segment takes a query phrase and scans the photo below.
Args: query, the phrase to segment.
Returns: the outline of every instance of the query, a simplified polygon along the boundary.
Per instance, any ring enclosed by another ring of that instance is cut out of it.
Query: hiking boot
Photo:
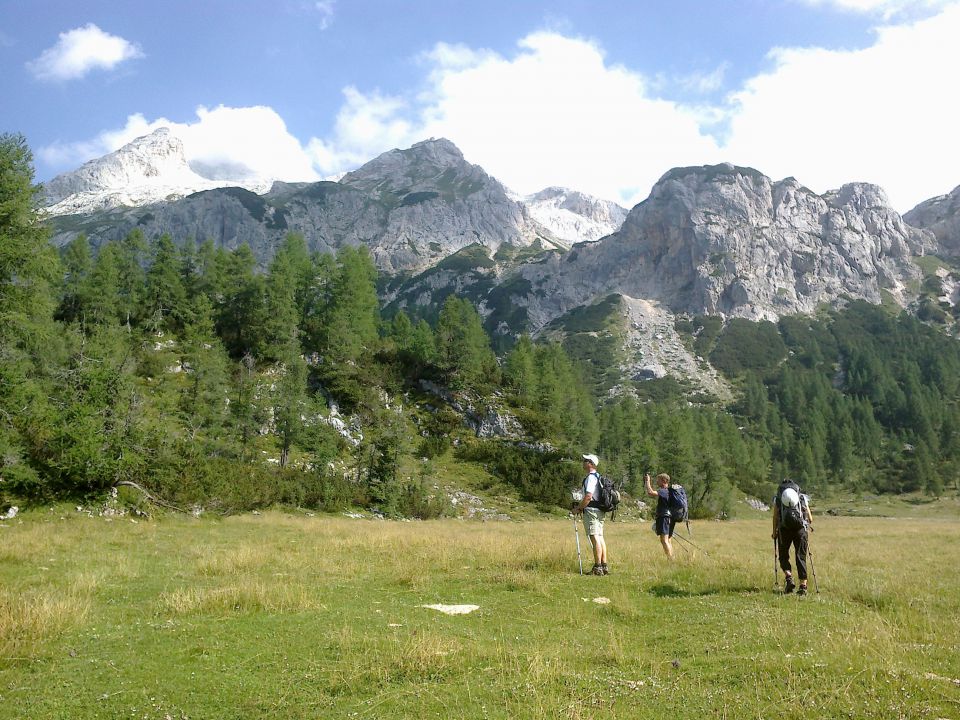
[[[797,595],[799,596],[803,596],[807,594],[807,586],[803,584],[801,584],[797,590]]]
[[[784,590],[784,594],[788,594],[793,592],[796,586],[792,578],[788,576],[785,581]]]
[[[601,565],[594,565],[591,570],[589,574],[599,576],[605,575],[603,569]]]
[[[609,575],[610,573],[608,566],[606,563],[604,563],[600,566],[603,572],[603,575]]]

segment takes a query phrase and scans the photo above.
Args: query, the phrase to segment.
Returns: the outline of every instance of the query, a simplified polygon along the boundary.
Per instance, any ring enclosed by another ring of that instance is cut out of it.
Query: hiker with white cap
[[[598,501],[600,477],[597,471],[599,460],[595,454],[583,454],[583,469],[587,473],[583,483],[583,497],[579,504],[574,504],[573,513],[582,513],[585,530],[593,547],[594,558],[595,562],[590,574],[597,575],[605,575],[609,574],[607,562],[607,550],[603,533],[604,511],[600,509]]]
[[[786,477],[779,486],[773,502],[773,538],[778,544],[779,564],[785,575],[784,593],[792,593],[796,587],[798,595],[806,595],[807,588],[808,526],[812,532],[812,517],[809,507],[809,498],[800,492],[800,486]],[[789,554],[791,544],[795,549],[795,559],[797,567],[797,573],[800,583],[798,589],[793,578]]]

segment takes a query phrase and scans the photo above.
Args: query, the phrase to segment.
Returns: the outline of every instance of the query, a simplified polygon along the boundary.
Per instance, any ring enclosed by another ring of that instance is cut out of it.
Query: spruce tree
[[[182,259],[170,236],[164,233],[152,245],[152,262],[146,276],[145,305],[145,316],[157,330],[163,330],[169,332],[179,332],[189,319],[189,308],[186,290],[183,283]]]
[[[57,318],[70,322],[82,320],[88,299],[86,292],[87,281],[93,266],[93,262],[89,244],[86,235],[81,233],[66,246],[62,254],[62,262],[64,269],[64,276],[62,286],[62,296],[57,314]]]
[[[0,135],[0,473],[6,482],[0,490],[0,504],[5,501],[3,494],[8,491],[26,494],[43,494],[45,481],[37,471],[37,458],[49,433],[48,417],[57,411],[50,399],[53,392],[48,378],[55,369],[56,349],[60,336],[51,320],[56,300],[52,288],[60,275],[58,257],[48,242],[48,234],[35,211],[39,188],[33,184],[32,155],[22,135]]]

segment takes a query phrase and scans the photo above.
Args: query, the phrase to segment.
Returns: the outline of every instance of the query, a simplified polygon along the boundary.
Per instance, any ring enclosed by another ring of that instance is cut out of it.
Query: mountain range
[[[141,228],[148,238],[168,232],[175,241],[210,239],[229,250],[246,242],[264,265],[287,232],[302,232],[311,251],[331,252],[344,245],[366,245],[383,277],[383,301],[428,318],[451,292],[473,299],[493,333],[507,340],[522,332],[564,337],[572,333],[615,334],[622,351],[617,355],[621,377],[639,379],[672,374],[724,395],[723,383],[706,361],[693,355],[674,330],[676,317],[707,315],[773,320],[860,298],[876,304],[888,300],[907,308],[916,298],[924,274],[914,258],[932,254],[948,257],[960,254],[960,189],[920,204],[903,217],[892,209],[881,187],[856,182],[819,195],[790,177],[776,182],[754,169],[727,164],[671,169],[657,182],[647,199],[629,210],[573,190],[553,187],[526,197],[515,195],[443,138],[384,153],[336,182],[296,183],[207,179],[189,167],[178,140],[163,129],[49,182],[45,189],[54,242],[62,246],[82,231],[95,246]]]

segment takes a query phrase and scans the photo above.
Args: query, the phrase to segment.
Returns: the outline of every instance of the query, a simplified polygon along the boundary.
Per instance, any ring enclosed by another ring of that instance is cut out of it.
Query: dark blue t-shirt
[[[658,500],[656,514],[657,517],[665,517],[671,515],[670,508],[669,488],[658,488],[657,490]]]

